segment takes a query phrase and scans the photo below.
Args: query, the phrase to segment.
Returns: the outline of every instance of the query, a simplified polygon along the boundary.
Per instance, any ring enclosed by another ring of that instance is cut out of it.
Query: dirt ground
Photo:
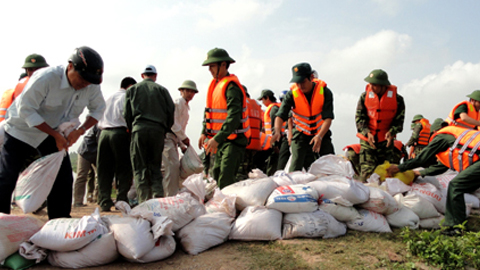
[[[132,263],[120,259],[110,264],[102,266],[86,268],[84,269],[96,269],[109,270],[126,269],[130,270],[147,269],[163,269],[167,270],[180,269],[210,269],[214,270],[233,269],[247,269],[247,261],[241,255],[236,246],[234,241],[228,241],[225,243],[194,256],[190,255],[181,250],[180,246],[178,243],[176,252],[170,257],[164,260],[148,264]],[[98,205],[89,203],[87,207],[73,208],[71,213],[72,217],[79,218],[92,213]],[[44,261],[30,269],[61,269],[50,265]],[[36,216],[45,221],[49,221],[46,210],[42,210]],[[22,214],[21,209],[14,209],[11,214]],[[107,214],[114,214],[121,215],[120,211],[115,210]]]

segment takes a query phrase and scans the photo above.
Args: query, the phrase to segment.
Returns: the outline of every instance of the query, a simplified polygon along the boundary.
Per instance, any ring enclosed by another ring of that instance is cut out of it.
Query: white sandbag
[[[467,193],[464,194],[464,199],[466,204],[470,204],[472,207],[473,208],[479,208],[480,206],[480,200],[475,196],[471,194]]]
[[[66,152],[63,150],[40,158],[31,163],[20,175],[17,181],[16,187],[14,193],[15,203],[22,209],[24,213],[29,213],[38,209],[47,198],[51,190],[56,178]]]
[[[150,222],[142,218],[130,217],[123,217],[111,215],[103,217],[112,232],[113,232],[119,253],[126,258],[131,259],[139,259],[145,255],[154,248],[155,242],[153,233],[151,231],[151,227]]]
[[[263,206],[249,206],[242,211],[233,224],[230,232],[229,239],[234,240],[238,240],[253,241],[258,240],[269,241],[281,239],[282,234],[281,230],[282,222],[282,214],[280,211],[273,209],[269,209]]]
[[[319,209],[320,209],[331,215],[337,220],[342,222],[346,222],[361,218],[363,217],[359,214],[357,209],[352,206],[344,206],[336,203],[328,199],[323,199],[319,205]]]
[[[328,176],[326,177],[322,177],[315,181],[310,182],[309,185],[316,189],[318,193],[320,198],[324,199],[328,199],[337,203],[341,204],[345,206],[350,206],[363,203],[369,200],[370,192],[369,188],[362,183],[347,178],[342,176]]]
[[[410,194],[404,197],[401,193],[394,196],[394,197],[397,202],[405,207],[410,209],[421,219],[436,217],[440,216],[440,213],[436,209],[433,204],[428,201],[428,200],[417,194]]]
[[[331,154],[321,157],[312,163],[309,169],[308,168],[308,173],[315,175],[320,175],[324,174],[329,175],[337,175],[347,177],[351,179],[354,176],[355,172],[350,162],[342,157]]]
[[[137,194],[136,187],[134,181],[132,181],[132,184],[127,194],[127,198],[130,200],[135,200],[137,198]]]
[[[424,183],[429,183],[434,185],[437,189],[441,189],[441,186],[436,176],[425,176],[423,177],[418,177],[415,179],[415,183],[419,183],[417,184]]]
[[[114,237],[112,232],[106,234],[100,235],[95,240],[79,250],[66,252],[51,251],[48,256],[48,262],[53,266],[65,268],[80,268],[105,265],[114,261],[119,257]]]
[[[11,215],[0,213],[0,263],[6,258],[17,251],[21,243],[27,240],[41,229],[44,224],[44,222],[37,218],[33,216],[27,215]]]
[[[234,219],[234,218],[223,212],[215,212],[217,213],[208,214],[198,217],[179,231],[177,235],[184,250],[191,255],[195,255],[217,245],[221,244],[227,240],[230,232],[231,225]]]
[[[155,242],[155,247],[140,259],[132,259],[126,258],[127,261],[137,263],[148,263],[162,260],[167,258],[171,256],[175,252],[176,246],[176,242],[173,236],[169,235],[163,235]]]
[[[252,171],[248,173],[248,178],[253,179],[259,179],[266,178],[269,176],[264,173],[264,172],[259,169],[253,169]]]
[[[37,246],[29,241],[26,241],[21,243],[19,249],[18,254],[22,257],[28,260],[35,260],[35,263],[39,263],[47,258],[48,250]]]
[[[269,196],[277,186],[275,182],[270,178],[265,178],[261,179],[252,179],[240,181],[225,187],[221,190],[224,195],[237,194],[236,205],[237,210],[242,211],[245,207],[250,206],[264,206],[266,201]]]
[[[80,122],[78,118],[74,118],[76,119],[73,119],[69,122],[65,122],[60,124],[57,128],[56,131],[63,135],[66,139],[68,136],[68,135],[78,127],[79,127],[81,123]]]
[[[278,186],[284,186],[297,184],[290,175],[291,174],[284,172],[286,171],[279,170],[278,172],[277,170],[271,178],[277,185]]]
[[[441,216],[430,218],[424,219],[420,219],[420,225],[419,223],[420,228],[427,229],[438,229],[440,228],[440,224],[444,218],[444,216],[443,215],[439,215]]]
[[[399,210],[401,208],[397,202],[389,193],[378,188],[373,187],[369,187],[370,191],[370,197],[368,201],[360,205],[362,208],[376,212],[385,215],[389,215]]]
[[[413,211],[408,208],[403,206],[397,211],[389,215],[386,215],[387,222],[392,226],[401,228],[405,227],[409,227],[411,229],[418,229],[419,225],[420,219]]]
[[[180,177],[184,179],[193,174],[203,173],[203,164],[201,160],[192,145],[189,145],[186,151],[180,160]]]
[[[267,208],[276,209],[284,213],[289,213],[312,212],[318,209],[318,194],[316,190],[307,185],[297,184],[298,185],[282,186],[277,188],[272,192],[266,203]]]
[[[217,188],[214,194],[212,199],[208,201],[205,205],[206,211],[208,213],[223,212],[234,218],[236,217],[236,206],[235,208],[236,195],[234,194],[224,195],[221,190]]]
[[[285,214],[283,220],[283,228],[282,239],[289,239],[298,237],[313,238],[321,237],[326,238],[332,238],[337,237],[346,233],[346,225],[337,221],[333,216],[321,210],[307,213],[295,213]]]
[[[411,186],[409,185],[407,185],[397,178],[386,178],[386,180],[381,184],[386,186],[386,190],[389,194],[393,196],[400,193],[404,193],[409,191],[411,190]]]
[[[203,179],[203,173],[197,173],[199,174],[194,174],[185,179],[183,183],[184,189],[182,189],[179,193],[186,191],[192,193],[196,199],[200,201],[203,205],[204,199],[205,201],[206,187],[206,183]]]
[[[362,217],[361,219],[357,219],[352,221],[346,222],[347,228],[354,230],[368,232],[392,232],[386,218],[382,215],[373,211],[368,210],[364,209],[359,209],[359,213]]]
[[[170,218],[173,222],[173,227],[172,229],[174,232],[181,228],[197,217],[205,214],[205,207],[196,199],[189,193],[183,192],[171,197],[157,198],[151,199],[144,202],[133,208],[130,213],[130,216],[137,217],[142,217],[150,220],[149,215],[153,215],[155,217],[160,217],[164,216]]]
[[[438,212],[443,213],[445,213],[446,201],[441,191],[439,190],[433,185],[429,183],[424,183],[420,184],[414,183],[412,185],[412,190],[407,193],[407,195],[413,194],[417,194],[421,196],[426,199],[434,205]]]
[[[98,209],[97,207],[95,211],[89,216],[85,216],[81,218],[59,218],[50,220],[44,225],[40,231],[33,235],[30,239],[31,242],[40,247],[56,251],[68,251],[77,250],[87,245],[99,236],[108,232],[107,228],[101,219]]]

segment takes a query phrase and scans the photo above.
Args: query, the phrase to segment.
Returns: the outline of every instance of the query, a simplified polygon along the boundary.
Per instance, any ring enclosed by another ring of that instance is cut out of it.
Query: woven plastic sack
[[[369,210],[363,209],[359,209],[359,213],[363,218],[347,222],[346,224],[349,229],[367,232],[392,232],[388,223],[385,217],[378,213]]]
[[[315,175],[336,175],[343,176],[351,178],[354,176],[355,172],[350,162],[342,157],[330,154],[331,155],[326,155],[321,157],[311,164],[310,169],[309,167],[308,173]]]
[[[325,238],[332,238],[337,237],[346,233],[346,225],[337,221],[334,217],[322,210],[318,210],[310,213],[297,213],[285,214],[283,218],[283,229],[282,238],[287,239],[299,237],[312,238],[322,237]]]
[[[277,188],[277,184],[270,178],[265,178],[261,179],[252,179],[240,181],[225,187],[221,190],[224,195],[237,194],[236,205],[237,210],[242,211],[245,207],[250,206],[264,206],[267,199],[274,189]]]
[[[201,160],[195,151],[192,145],[189,145],[186,151],[180,160],[180,177],[184,179],[193,174],[197,174],[202,172],[203,170],[203,164]]]
[[[266,203],[267,208],[276,209],[284,213],[312,212],[318,209],[318,194],[316,190],[307,185],[299,184],[295,185],[283,186],[277,188],[272,192]]]
[[[254,241],[257,240],[266,241],[279,240],[282,236],[281,230],[282,224],[282,214],[279,210],[271,209],[261,206],[250,207],[244,209],[237,218],[233,224],[230,232],[229,239],[234,240]]]
[[[130,262],[141,263],[148,263],[157,261],[162,260],[171,256],[175,252],[176,246],[176,242],[173,236],[169,235],[163,235],[155,242],[155,247],[151,250],[145,255],[139,259],[132,259],[126,258],[126,260]]]
[[[360,205],[362,208],[376,212],[381,214],[388,215],[392,214],[400,209],[398,202],[387,192],[378,188],[373,187],[369,187],[370,191],[370,196],[368,201]]]
[[[27,240],[33,235],[41,229],[44,224],[44,222],[40,220],[33,216],[25,215],[11,215],[0,213],[0,262],[17,251],[18,251],[19,247],[22,242]]]
[[[322,199],[319,205],[319,209],[320,209],[331,215],[337,220],[343,222],[353,221],[353,220],[361,218],[361,216],[356,208],[352,206],[344,206],[336,203],[328,199]]]

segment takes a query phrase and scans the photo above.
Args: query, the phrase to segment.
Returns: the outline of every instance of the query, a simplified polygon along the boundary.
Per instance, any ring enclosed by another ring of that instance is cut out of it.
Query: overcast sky
[[[0,6],[0,33],[2,37],[0,75],[0,91],[14,87],[22,69],[25,57],[33,52],[43,55],[51,66],[65,65],[74,48],[85,45],[99,51],[105,63],[104,80],[101,86],[105,98],[118,89],[122,78],[130,75],[140,82],[140,74],[147,64],[155,65],[159,74],[156,82],[168,88],[173,99],[180,97],[178,88],[185,79],[195,80],[200,91],[191,102],[190,118],[187,134],[196,146],[200,134],[207,89],[211,78],[208,68],[201,65],[208,51],[215,47],[225,48],[236,61],[230,68],[230,72],[238,76],[253,98],[258,98],[262,89],[271,89],[278,95],[289,87],[292,66],[300,62],[309,62],[333,92],[335,118],[332,125],[333,141],[338,154],[345,145],[358,143],[354,119],[356,104],[367,83],[363,80],[371,70],[380,68],[387,71],[391,83],[397,86],[406,103],[406,119],[403,132],[397,137],[405,143],[411,135],[410,124],[414,114],[422,114],[432,122],[437,117],[445,118],[456,103],[466,99],[466,95],[480,88],[480,1],[414,0],[391,0],[285,1],[279,0],[145,1],[141,0],[133,1],[45,1],[1,1]]]

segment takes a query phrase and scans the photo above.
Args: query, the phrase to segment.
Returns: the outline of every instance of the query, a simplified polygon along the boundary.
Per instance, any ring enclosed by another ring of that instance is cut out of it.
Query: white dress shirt
[[[75,90],[70,84],[67,78],[66,71],[66,67],[61,66],[44,68],[36,71],[32,76],[21,94],[8,109],[8,118],[5,125],[5,131],[10,135],[30,145],[35,148],[48,137],[48,134],[41,131],[35,127],[45,122],[47,124],[54,129],[64,122],[69,122],[74,119],[78,119],[82,112],[87,106],[89,113],[88,115],[98,120],[102,117],[105,106],[105,102],[99,85],[92,84],[80,90]]]
[[[120,89],[114,93],[106,99],[106,108],[102,119],[98,122],[98,126],[100,129],[120,127],[127,127],[126,122],[123,116],[124,107],[126,90],[124,89]]]

